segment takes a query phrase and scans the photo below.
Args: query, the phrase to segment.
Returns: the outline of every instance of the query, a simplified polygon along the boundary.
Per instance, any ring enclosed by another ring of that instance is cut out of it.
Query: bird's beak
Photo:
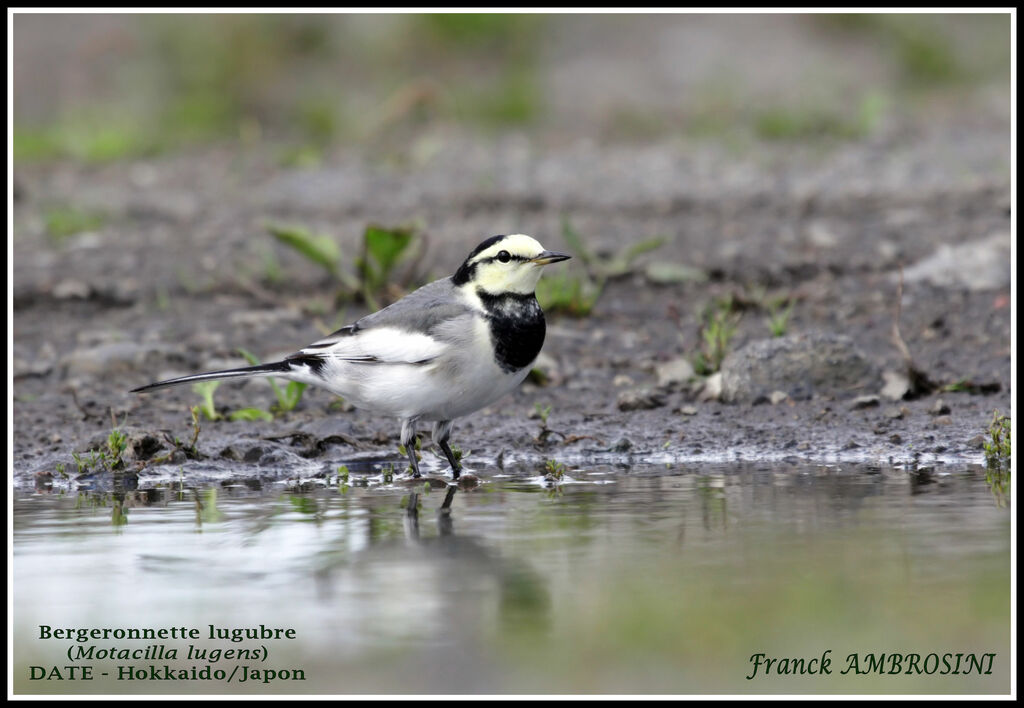
[[[572,258],[569,255],[557,252],[545,250],[535,258],[531,259],[531,263],[538,265],[545,265],[562,261]]]

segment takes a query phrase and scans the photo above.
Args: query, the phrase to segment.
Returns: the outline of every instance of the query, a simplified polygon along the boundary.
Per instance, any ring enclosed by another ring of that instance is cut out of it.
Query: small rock
[[[179,361],[183,359],[182,353],[169,346],[155,343],[146,343],[127,340],[107,343],[92,347],[75,349],[61,360],[64,377],[95,376],[107,376],[118,373],[153,370],[170,359]]]
[[[57,299],[88,299],[92,292],[92,287],[86,282],[70,279],[72,280],[63,280],[55,285],[52,290],[53,297]]]
[[[967,442],[967,446],[973,449],[983,449],[985,444],[987,440],[986,436],[982,434],[978,434],[972,438]]]
[[[840,240],[833,230],[823,222],[819,221],[815,221],[810,224],[806,231],[807,240],[814,246],[820,248],[832,248],[839,244]]]
[[[1007,232],[997,232],[986,238],[955,245],[941,244],[935,253],[912,265],[904,270],[903,276],[905,283],[928,282],[938,287],[953,288],[965,288],[973,291],[998,290],[1010,287],[1011,281],[1010,259],[1011,251],[1011,235]]]
[[[457,484],[458,488],[464,490],[468,490],[476,488],[480,483],[480,478],[470,473],[463,473],[460,477],[456,484]]]
[[[938,425],[945,426],[952,425],[953,422],[951,416],[939,416],[934,419],[934,423],[937,427]]]
[[[53,345],[48,341],[42,345],[37,353],[29,359],[15,355],[13,363],[13,372],[16,379],[35,376],[41,377],[47,375],[52,371],[57,359],[57,354]]]
[[[910,390],[910,382],[906,375],[889,370],[887,370],[882,373],[884,384],[881,391],[881,395],[891,400],[901,400]]]
[[[664,396],[645,389],[623,391],[618,397],[617,404],[619,410],[624,411],[642,410],[658,408],[665,405],[665,400]]]
[[[613,386],[618,387],[630,386],[634,384],[633,379],[628,376],[624,374],[619,374],[614,377],[612,382]]]
[[[772,405],[777,405],[789,399],[789,395],[783,391],[776,390],[772,392],[769,396],[769,400]]]
[[[856,441],[850,440],[840,449],[844,451],[847,450],[856,449],[861,447]]]
[[[904,416],[904,410],[898,407],[894,406],[890,406],[883,411],[883,415],[887,418],[892,419],[902,419]]]
[[[219,454],[220,458],[236,461],[242,460],[242,456],[233,447],[229,446],[221,450]]]
[[[874,389],[880,382],[880,377],[875,367],[855,345],[850,337],[838,334],[818,332],[755,341],[729,354],[722,363],[722,400],[729,402],[748,403],[768,396],[775,390],[785,391],[793,400],[805,400],[817,395],[847,396],[852,392]]]
[[[655,369],[659,386],[666,386],[674,384],[683,384],[690,380],[695,374],[693,367],[687,359],[681,357],[657,365]]]
[[[864,395],[856,398],[850,403],[850,408],[854,410],[864,409],[872,407],[876,407],[879,405],[880,399],[878,395]]]
[[[698,397],[699,401],[718,400],[722,397],[722,376],[721,372],[716,372],[705,380],[702,388]]]
[[[890,435],[888,439],[890,443],[897,444],[901,444],[903,441],[902,437],[898,434],[894,434]]]
[[[622,437],[615,441],[611,446],[610,451],[615,452],[626,452],[632,448],[632,442],[628,438]]]
[[[937,399],[929,409],[928,413],[934,416],[944,415],[950,413],[951,409],[942,399]]]
[[[243,462],[256,463],[264,456],[264,449],[259,446],[254,446],[245,452],[242,458]]]
[[[692,416],[697,414],[698,410],[695,406],[691,405],[686,405],[681,408],[680,411],[683,415]]]

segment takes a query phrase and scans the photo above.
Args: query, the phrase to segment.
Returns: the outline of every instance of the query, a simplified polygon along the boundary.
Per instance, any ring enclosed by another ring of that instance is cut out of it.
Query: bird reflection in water
[[[459,489],[451,484],[435,514],[437,534],[429,534],[429,524],[421,529],[421,509],[425,495],[417,491],[409,494],[402,508],[402,539],[368,535],[369,545],[354,553],[334,554],[316,573],[321,600],[337,601],[336,594],[343,586],[360,587],[359,602],[396,602],[411,601],[407,593],[413,593],[416,601],[429,601],[444,614],[455,614],[454,620],[476,611],[467,607],[474,596],[484,597],[495,589],[499,592],[498,615],[503,629],[542,629],[548,627],[551,602],[547,581],[522,559],[501,557],[484,539],[456,534],[454,505]],[[369,600],[363,593],[371,587],[379,589]],[[347,578],[337,577],[343,574],[352,574]]]

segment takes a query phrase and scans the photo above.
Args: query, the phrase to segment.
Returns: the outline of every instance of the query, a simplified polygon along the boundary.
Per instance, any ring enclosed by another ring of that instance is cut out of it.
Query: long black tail
[[[274,375],[292,371],[292,364],[287,360],[278,362],[212,372],[208,372],[171,379],[153,383],[131,390],[137,393],[199,381]]]

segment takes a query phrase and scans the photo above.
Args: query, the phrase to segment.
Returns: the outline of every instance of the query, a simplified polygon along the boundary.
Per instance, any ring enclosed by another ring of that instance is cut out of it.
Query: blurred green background
[[[970,120],[1009,121],[1009,15],[597,15],[471,14],[353,15],[181,14],[117,15],[17,14],[14,19],[14,154],[18,163],[69,158],[91,162],[129,159],[218,143],[273,146],[284,165],[312,165],[351,145],[387,150],[435,131],[495,132],[519,129],[542,141],[582,136],[608,141],[719,140],[740,150],[756,141],[850,141],[970,114]]]

